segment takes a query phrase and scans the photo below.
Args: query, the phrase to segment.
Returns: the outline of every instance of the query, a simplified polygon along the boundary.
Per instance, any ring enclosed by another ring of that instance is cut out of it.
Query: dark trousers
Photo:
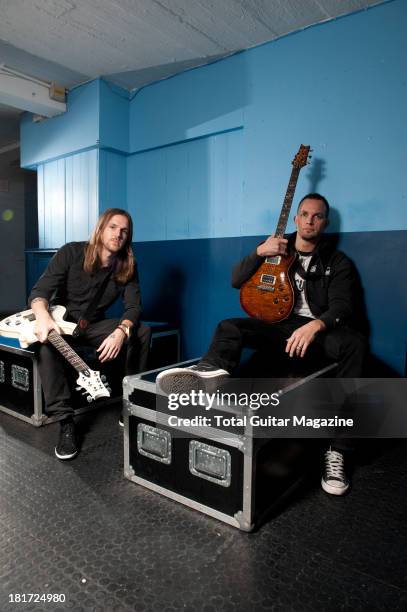
[[[286,341],[297,328],[313,319],[293,315],[287,320],[277,323],[270,324],[254,318],[234,318],[221,321],[217,327],[208,351],[202,359],[231,373],[238,366],[243,348],[250,348],[258,350],[269,360],[271,373],[273,370],[273,362],[277,366],[285,355]],[[347,327],[339,327],[325,332],[318,333],[307,351],[313,352],[316,348],[320,348],[328,359],[338,362],[338,366],[335,377],[357,378],[362,376],[363,365],[367,350],[367,341],[360,333]],[[332,442],[332,445],[341,450],[349,450],[353,448],[352,440],[339,439]]]
[[[73,415],[74,411],[71,405],[71,389],[68,381],[67,368],[73,368],[50,343],[37,344],[37,355],[38,367],[44,394],[48,415],[69,416]],[[150,328],[144,324],[131,328],[130,338],[125,342],[119,355],[111,364],[117,363],[117,367],[122,367],[123,357],[125,362],[125,370],[123,375],[131,375],[146,370],[150,344],[151,332]],[[116,329],[120,319],[106,319],[89,325],[82,336],[78,339],[67,335],[63,338],[71,345],[74,350],[82,345],[98,348],[105,338]]]
[[[234,318],[221,321],[217,327],[208,351],[203,359],[231,373],[238,366],[243,348],[250,348],[258,350],[267,355],[270,363],[270,370],[273,370],[273,361],[277,364],[285,354],[286,341],[296,329],[312,320],[308,318],[295,315],[286,320],[278,323],[270,324],[254,318]],[[366,339],[356,331],[346,327],[338,327],[338,328],[317,334],[315,339],[308,349],[311,353],[315,348],[314,344],[323,351],[327,358],[338,362],[337,377],[361,377],[366,350]]]

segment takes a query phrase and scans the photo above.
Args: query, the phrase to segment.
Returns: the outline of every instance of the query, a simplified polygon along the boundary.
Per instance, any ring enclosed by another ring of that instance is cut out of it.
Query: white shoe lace
[[[325,455],[325,470],[326,468],[325,480],[331,479],[331,478],[343,481],[347,481],[346,480],[344,469],[344,459],[342,453],[332,450],[328,450]]]

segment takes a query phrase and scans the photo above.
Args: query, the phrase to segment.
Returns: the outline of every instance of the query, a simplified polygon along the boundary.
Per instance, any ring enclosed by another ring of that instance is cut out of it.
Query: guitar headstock
[[[99,372],[89,369],[80,373],[77,382],[78,386],[85,390],[89,394],[90,400],[98,399],[102,397],[110,397],[110,392],[108,388],[103,383],[100,377]]]
[[[308,162],[309,155],[310,151],[311,151],[310,146],[301,144],[298,151],[293,160],[292,163],[293,166],[300,169],[305,166]]]

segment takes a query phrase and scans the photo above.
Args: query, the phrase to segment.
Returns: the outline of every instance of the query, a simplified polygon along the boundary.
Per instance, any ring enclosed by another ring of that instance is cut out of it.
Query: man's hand
[[[326,329],[326,324],[317,318],[296,329],[288,339],[285,351],[292,357],[295,355],[303,358],[309,346],[313,341],[317,333]]]
[[[35,322],[34,329],[34,333],[37,337],[40,342],[43,343],[47,342],[48,335],[51,330],[55,330],[59,334],[61,334],[61,330],[56,323],[48,313],[45,315],[41,315],[37,317]]]
[[[265,242],[261,244],[257,248],[257,255],[263,257],[279,255],[287,255],[287,246],[288,240],[284,238],[276,237],[272,235],[267,238]]]
[[[48,312],[48,302],[42,298],[36,298],[31,302],[31,307],[36,318],[34,326],[34,333],[41,343],[46,343],[49,332],[53,329],[59,334],[61,334],[61,330]]]
[[[115,329],[110,335],[106,337],[96,351],[100,353],[99,355],[99,359],[102,363],[108,361],[115,359],[119,353],[124,342],[126,337],[124,333],[119,329]]]

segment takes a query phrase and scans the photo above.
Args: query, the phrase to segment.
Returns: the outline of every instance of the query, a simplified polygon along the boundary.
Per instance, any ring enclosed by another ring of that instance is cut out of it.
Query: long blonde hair
[[[102,233],[110,221],[113,216],[118,215],[124,216],[128,221],[128,234],[125,242],[122,248],[116,255],[114,275],[115,280],[120,284],[124,284],[131,279],[134,273],[135,263],[132,248],[132,242],[133,226],[132,219],[128,212],[122,209],[116,208],[108,208],[102,213],[90,238],[85,247],[85,253],[83,269],[90,274],[94,273],[100,265],[100,255],[102,244]]]

